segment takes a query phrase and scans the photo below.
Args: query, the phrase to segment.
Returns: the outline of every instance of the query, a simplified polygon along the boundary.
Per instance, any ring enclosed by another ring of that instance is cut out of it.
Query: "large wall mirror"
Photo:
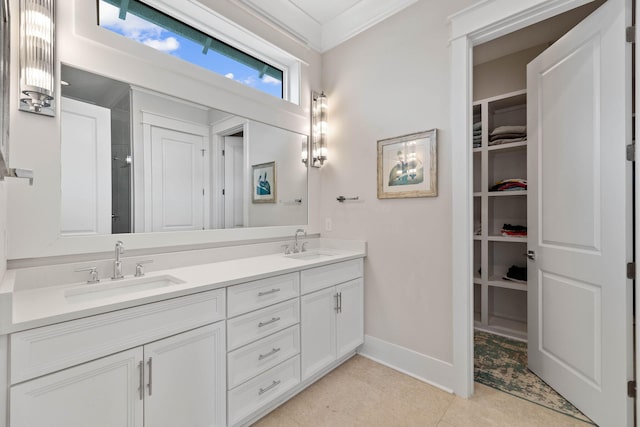
[[[307,136],[248,119],[62,64],[61,69],[62,93],[60,108],[61,150],[61,211],[60,232],[62,236],[178,231],[308,224],[307,168],[300,155],[308,143]]]

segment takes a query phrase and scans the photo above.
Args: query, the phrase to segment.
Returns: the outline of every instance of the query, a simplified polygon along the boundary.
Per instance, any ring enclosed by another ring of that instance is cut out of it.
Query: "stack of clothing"
[[[518,225],[504,224],[501,230],[501,235],[507,237],[519,237],[523,238],[527,237],[527,226]]]
[[[519,267],[513,264],[508,270],[505,276],[503,276],[503,279],[519,283],[527,284],[527,267]]]
[[[504,179],[506,180],[501,180],[495,183],[488,191],[521,191],[527,189],[527,180],[523,179]]]
[[[526,141],[527,139],[526,126],[501,126],[494,129],[491,133],[489,137],[489,146],[505,144]]]
[[[473,125],[473,148],[477,148],[481,147],[482,134],[481,123],[482,122],[475,122]]]

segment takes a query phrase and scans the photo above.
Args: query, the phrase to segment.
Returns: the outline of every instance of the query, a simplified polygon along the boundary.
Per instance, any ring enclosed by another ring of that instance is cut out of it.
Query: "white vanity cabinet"
[[[301,371],[303,380],[308,379],[336,360],[355,350],[364,341],[364,319],[363,296],[362,261],[359,259],[306,270],[301,273],[301,285],[303,292],[301,299],[301,326],[302,360]]]
[[[300,273],[296,272],[228,287],[228,312],[237,316],[227,320],[228,354],[228,421],[231,426],[242,425],[247,418],[293,388],[300,383],[300,345],[299,332],[300,310],[299,293]]]
[[[363,341],[363,259],[344,259],[317,267],[293,264],[280,274],[276,271],[259,279],[232,285],[102,313],[18,331],[0,338],[0,360],[8,361],[6,375],[0,370],[0,380],[8,391],[9,427],[177,427],[248,426],[349,358]],[[0,417],[0,427],[5,427],[5,420]]]
[[[188,296],[20,332],[10,336],[11,350],[10,426],[86,427],[137,426],[171,427],[182,425],[209,427],[226,425],[226,344],[224,315],[225,289]]]

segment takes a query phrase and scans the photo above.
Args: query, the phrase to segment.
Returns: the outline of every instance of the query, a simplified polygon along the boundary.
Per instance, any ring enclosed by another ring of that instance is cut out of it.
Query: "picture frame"
[[[377,194],[378,199],[401,198],[432,197],[437,196],[437,129],[430,130],[377,141],[378,160],[377,171],[377,181],[378,185]]]
[[[269,162],[260,164],[252,165],[252,203],[276,203],[276,192],[277,188],[276,175],[276,161]]]

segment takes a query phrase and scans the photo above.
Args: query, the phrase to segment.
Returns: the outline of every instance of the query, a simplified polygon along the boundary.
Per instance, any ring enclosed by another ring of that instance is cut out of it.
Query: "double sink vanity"
[[[0,375],[10,427],[35,426],[69,427],[104,426],[231,426],[251,424],[353,355],[363,340],[363,262],[365,243],[312,240],[309,250],[288,254],[274,253],[275,244],[262,255],[163,269],[161,262],[149,273],[136,265],[135,274],[114,281],[107,277],[95,283],[47,283],[46,274],[41,274],[43,282],[34,286],[36,274],[26,270],[9,270],[0,287],[0,361],[5,368]],[[98,274],[89,267],[88,282],[96,281]],[[79,268],[66,264],[56,270]]]

